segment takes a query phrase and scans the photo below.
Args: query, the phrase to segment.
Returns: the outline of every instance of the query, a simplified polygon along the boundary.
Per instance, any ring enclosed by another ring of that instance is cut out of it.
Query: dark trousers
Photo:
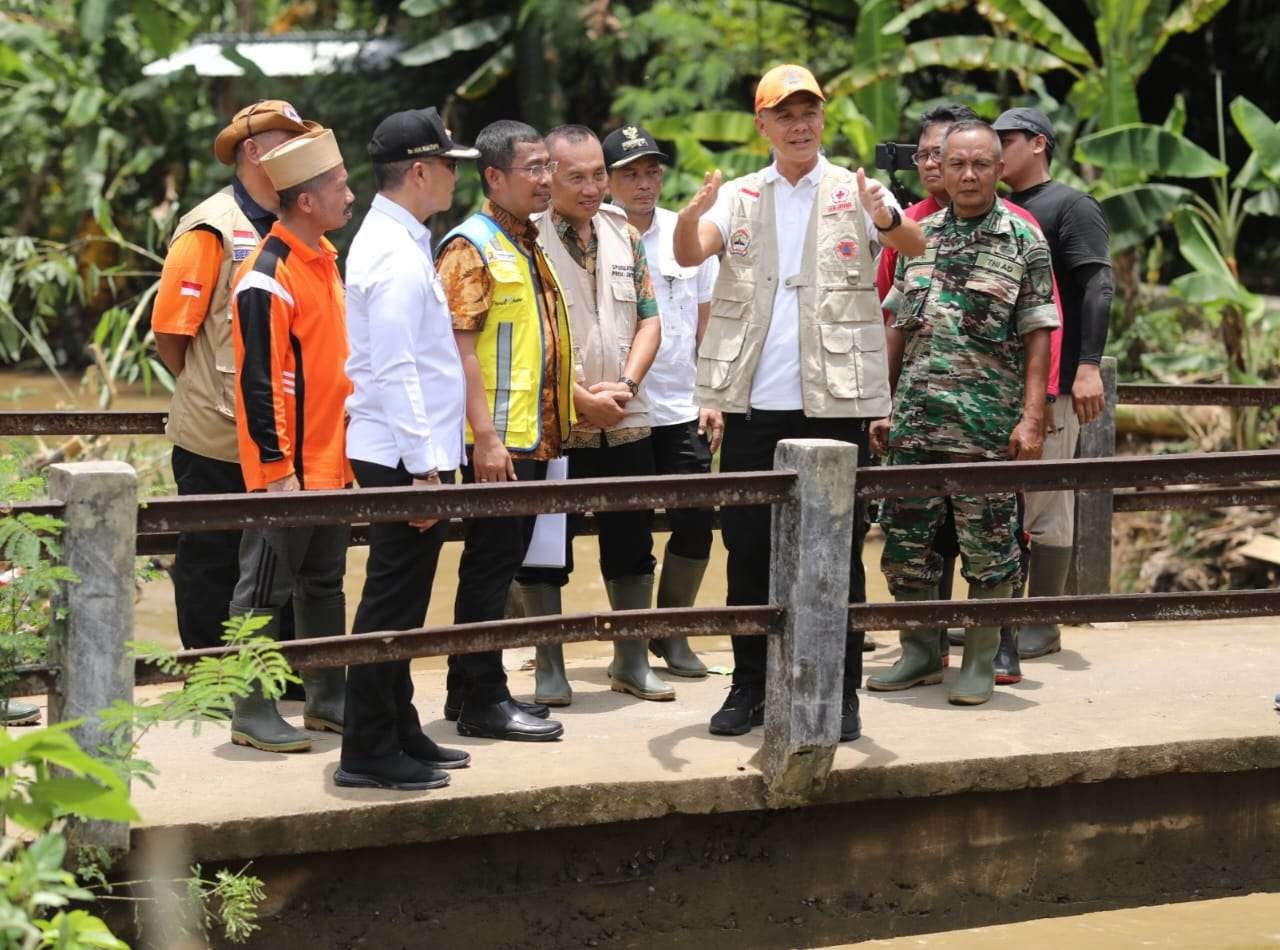
[[[725,430],[720,456],[720,472],[772,470],[775,448],[782,439],[807,438],[832,439],[857,444],[860,463],[868,458],[868,419],[819,419],[806,417],[802,411],[751,410],[750,414],[725,413]],[[728,602],[729,606],[765,604],[769,602],[771,539],[771,508],[767,506],[732,506],[721,509],[722,537],[728,553]],[[735,661],[734,684],[763,688],[765,682],[767,649],[766,637],[732,637]],[[854,533],[850,556],[850,603],[863,603],[866,599],[866,580],[861,555],[867,527],[866,505],[858,501],[854,514]],[[847,690],[861,686],[863,632],[846,633],[844,677]]]
[[[454,611],[454,623],[469,623],[503,619],[510,586],[527,553],[535,522],[535,516],[473,518],[467,522]],[[447,688],[450,693],[462,692],[470,702],[486,704],[510,698],[501,651],[449,655]],[[516,459],[513,464],[518,481],[537,481],[545,479],[547,462]],[[462,467],[463,483],[474,483],[474,471],[469,464]]]
[[[655,472],[660,475],[710,473],[712,459],[708,441],[698,434],[698,424],[696,420],[684,423],[654,427],[651,435]],[[667,508],[667,515],[671,530],[668,547],[671,553],[693,560],[709,559],[712,542],[713,508]]]
[[[369,526],[369,549],[365,582],[352,630],[353,634],[420,628],[424,624],[441,549],[449,523],[445,519],[424,532],[405,523],[374,523]],[[347,676],[341,759],[344,767],[357,769],[395,756],[424,734],[413,701],[414,692],[408,660],[349,666]],[[414,481],[402,464],[394,468],[354,459],[350,461],[361,488],[405,487]],[[453,482],[453,472],[441,472],[442,483]]]
[[[239,574],[240,531],[191,531],[178,534],[176,553],[170,573],[174,587],[178,632],[183,648],[190,649],[221,646],[228,609]],[[174,445],[171,462],[179,495],[244,493],[245,488],[239,464],[206,457]]]
[[[597,512],[600,569],[605,580],[610,581],[632,576],[653,574],[656,562],[652,554],[653,510]],[[571,449],[566,451],[569,479],[654,475],[655,471],[652,445],[648,437],[621,445]],[[569,516],[566,543],[566,566],[562,568],[521,568],[516,577],[522,583],[542,583],[563,587],[574,569],[572,541],[581,525],[581,517]]]

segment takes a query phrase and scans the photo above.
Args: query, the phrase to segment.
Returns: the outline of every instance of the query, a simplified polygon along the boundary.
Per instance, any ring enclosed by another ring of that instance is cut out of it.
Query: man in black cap
[[[459,159],[476,159],[478,151],[454,143],[435,108],[397,112],[379,123],[368,146],[378,193],[350,248],[347,263],[347,326],[351,350],[346,369],[354,389],[348,400],[347,454],[361,488],[451,484],[464,456],[465,379],[444,290],[435,267],[426,219],[452,205]],[[466,768],[471,757],[464,751],[442,748],[424,734],[415,708],[408,660],[349,666],[341,762],[333,781],[340,786],[424,789],[448,784],[446,769]],[[354,634],[422,627],[448,521],[426,520],[370,525],[366,580],[353,627]]]
[[[1058,392],[1046,415],[1048,420],[1043,459],[1066,459],[1074,457],[1080,427],[1096,419],[1105,407],[1099,366],[1105,346],[1113,291],[1108,226],[1099,204],[1089,195],[1051,179],[1050,164],[1057,141],[1051,121],[1038,109],[1022,107],[1005,111],[992,126],[1000,134],[1004,161],[1003,180],[1012,188],[1011,200],[1031,212],[1040,224],[1051,250],[1052,264],[1059,287],[1063,324]],[[1027,596],[1061,596],[1065,588],[1074,537],[1074,495],[1071,491],[1027,493],[1024,528],[1031,537],[1031,557]],[[1060,628],[1055,624],[1023,626],[1016,635],[1021,658],[1039,657],[1061,650]]]
[[[662,342],[644,382],[650,405],[652,452],[656,474],[707,474],[724,429],[720,411],[698,408],[693,401],[697,346],[709,316],[711,296],[719,269],[718,257],[710,257],[697,267],[684,267],[675,262],[673,243],[676,213],[658,206],[665,167],[671,161],[646,129],[629,123],[606,136],[602,143],[611,197],[626,213],[629,223],[640,233],[651,270],[662,327]],[[709,508],[670,509],[671,534],[665,549],[657,594],[657,607],[692,607],[709,561],[712,538],[713,510]],[[695,678],[707,676],[707,669],[683,636],[651,641],[650,649],[665,660],[669,673]]]

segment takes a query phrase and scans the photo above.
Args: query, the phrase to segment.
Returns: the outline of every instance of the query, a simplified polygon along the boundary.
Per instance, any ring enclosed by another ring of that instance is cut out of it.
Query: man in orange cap
[[[890,402],[884,331],[874,284],[874,245],[893,247],[909,257],[923,252],[924,240],[918,223],[904,219],[891,193],[859,169],[855,173],[828,161],[821,153],[825,95],[810,71],[790,63],[768,71],[760,81],[755,98],[756,128],[771,144],[775,160],[767,168],[721,186],[721,172],[708,173],[702,188],[679,214],[674,233],[674,253],[678,264],[689,268],[723,252],[709,319],[699,350],[694,403],[701,406],[724,414],[721,472],[772,469],[775,447],[784,438],[828,438],[857,444],[860,458],[867,458],[868,424],[888,413]],[[764,604],[769,593],[770,511],[767,507],[727,507],[722,510],[722,534],[728,553],[728,604]],[[741,735],[763,722],[766,650],[765,638],[734,637],[735,668],[732,690],[709,724],[712,734]],[[840,737],[851,741],[861,734],[857,690],[861,682],[863,634],[855,631],[846,638]],[[866,600],[861,548],[866,518],[860,502],[850,560],[850,601]]]
[[[236,267],[251,254],[276,220],[277,195],[260,163],[263,154],[316,125],[301,119],[289,102],[268,99],[243,108],[215,138],[214,153],[221,163],[235,167],[233,182],[194,207],[177,224],[164,265],[152,317],[158,354],[176,380],[165,434],[173,441],[172,466],[179,495],[244,492],[236,437],[234,381],[230,316],[231,277]],[[185,648],[220,647],[229,603],[239,572],[240,532],[197,531],[180,533],[172,572],[180,640]]]
[[[324,235],[350,221],[352,200],[343,161],[332,130],[318,129],[280,145],[262,158],[262,165],[279,196],[279,217],[264,241],[236,272],[232,294],[232,337],[236,378],[236,422],[241,468],[248,491],[286,492],[344,488],[354,480],[345,447],[345,401],[352,389],[343,368],[348,355],[344,290],[337,266],[337,251]],[[345,524],[246,529],[240,545],[240,574],[229,609],[232,616],[267,615],[263,635],[277,635],[280,609],[292,598],[297,632],[302,637],[339,636],[345,632],[345,604],[342,585],[349,531]],[[269,751],[306,751],[311,739],[281,718],[273,702],[258,689],[235,702],[231,732],[233,742]],[[339,668],[304,672],[304,727],[341,733],[344,723],[345,672]]]

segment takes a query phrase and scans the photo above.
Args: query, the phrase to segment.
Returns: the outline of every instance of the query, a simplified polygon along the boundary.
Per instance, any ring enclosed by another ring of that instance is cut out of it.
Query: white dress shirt
[[[348,457],[393,468],[402,462],[410,474],[457,469],[464,460],[465,381],[443,286],[436,272],[430,246],[431,234],[407,209],[378,194],[353,241],[347,257],[347,325],[351,349],[345,370],[354,387],[345,405],[350,418],[347,434]]]
[[[652,365],[642,384],[651,403],[650,419],[653,426],[673,425],[696,420],[699,412],[693,401],[696,366],[696,343],[699,305],[710,302],[719,267],[719,259],[711,256],[698,267],[683,267],[675,262],[673,243],[677,213],[657,207],[650,226],[642,236],[662,323],[662,341]]]
[[[773,187],[776,239],[779,257],[778,279],[770,325],[753,378],[750,408],[766,410],[803,410],[800,363],[798,288],[788,286],[788,279],[800,272],[805,240],[826,158],[820,155],[817,165],[793,186],[778,172],[776,161],[763,171],[764,183]],[[721,190],[714,207],[703,217],[716,225],[727,248],[729,237],[731,212],[729,191]],[[869,212],[863,211],[869,240],[878,241],[879,233]],[[899,207],[892,194],[886,189],[887,203],[892,207]]]

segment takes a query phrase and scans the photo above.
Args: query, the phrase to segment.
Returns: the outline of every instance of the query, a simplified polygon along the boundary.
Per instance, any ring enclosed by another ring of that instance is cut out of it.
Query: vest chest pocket
[[[879,393],[886,386],[887,370],[884,354],[884,333],[882,324],[874,321],[864,324],[824,324],[820,326],[823,355],[823,368],[828,391],[837,398],[866,398]]]
[[[610,280],[611,291],[614,299],[623,302],[635,302],[637,299],[635,283],[632,279],[614,278]]]
[[[874,289],[848,284],[823,283],[819,286],[817,312],[817,322],[822,325],[837,323],[866,322],[881,319],[878,301]]]

